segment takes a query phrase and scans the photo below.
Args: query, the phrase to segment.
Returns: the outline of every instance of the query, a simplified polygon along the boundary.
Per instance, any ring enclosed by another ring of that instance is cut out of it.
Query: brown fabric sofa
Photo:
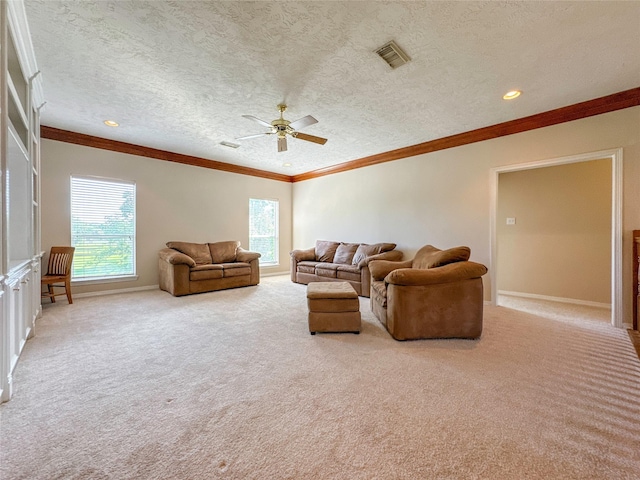
[[[458,247],[442,251],[428,244],[419,250],[413,260],[401,262],[380,261],[376,260],[369,263],[371,276],[371,309],[395,340],[402,340],[432,338],[469,338],[474,339],[481,336],[483,324],[483,286],[481,277],[488,271],[484,265],[469,261],[470,251],[469,247]]]
[[[256,285],[260,282],[259,261],[260,253],[247,251],[241,248],[239,241],[225,241],[213,243],[167,242],[167,247],[159,251],[159,287],[175,296],[179,296],[245,286]]]
[[[304,250],[295,250],[290,252],[291,260],[291,281],[298,283],[306,284],[317,281],[327,282],[336,281],[347,281],[353,286],[359,296],[369,296],[370,286],[370,274],[368,266],[370,261],[375,259],[386,260],[402,260],[402,252],[395,250],[396,244],[390,243],[379,243],[370,245],[362,243],[344,243],[318,240],[315,247]]]

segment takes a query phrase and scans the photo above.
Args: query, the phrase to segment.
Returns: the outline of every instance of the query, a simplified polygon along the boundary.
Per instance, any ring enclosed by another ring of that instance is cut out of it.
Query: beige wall
[[[47,140],[42,140],[42,248],[46,253],[52,245],[70,245],[70,175],[88,175],[135,181],[137,188],[137,281],[73,286],[74,293],[158,285],[157,251],[168,241],[177,240],[200,242],[240,240],[244,248],[248,248],[248,222],[249,198],[278,199],[280,206],[280,265],[276,267],[262,267],[261,273],[287,272],[289,268],[289,252],[291,248],[291,184],[282,182],[196,167]]]
[[[429,243],[441,248],[464,244],[471,247],[473,260],[490,265],[490,222],[491,168],[623,147],[624,156],[623,241],[624,255],[623,259],[624,321],[629,322],[631,310],[631,230],[640,227],[640,106],[486,141],[297,183],[293,184],[293,248],[305,248],[313,245],[316,239],[371,242],[394,241],[410,258],[420,246]],[[484,277],[485,298],[490,299],[490,273]]]
[[[499,291],[516,292],[611,304],[611,189],[612,161],[605,159],[512,172],[500,173],[498,185],[497,244],[497,287]],[[507,225],[506,220],[509,216],[517,222],[513,225]]]

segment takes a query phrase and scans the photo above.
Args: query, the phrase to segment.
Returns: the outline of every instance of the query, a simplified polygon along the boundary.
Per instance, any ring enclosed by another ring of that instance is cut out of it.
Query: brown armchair
[[[369,263],[372,278],[370,299],[372,311],[393,337],[398,340],[433,338],[479,338],[482,332],[483,318],[483,286],[481,277],[488,271],[484,265],[469,261],[470,251],[469,247],[458,247],[442,251],[428,244],[419,250],[413,260],[398,262],[375,260]]]

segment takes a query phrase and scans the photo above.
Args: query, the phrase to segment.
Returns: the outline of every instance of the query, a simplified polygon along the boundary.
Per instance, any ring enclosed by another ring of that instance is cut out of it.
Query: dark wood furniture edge
[[[402,148],[292,176],[191,156],[69,131],[41,125],[41,138],[59,141],[179,163],[292,183],[311,179],[418,155],[456,147],[567,122],[640,105],[640,87],[530,116]]]
[[[455,147],[554,125],[640,105],[640,87],[606,96],[522,118],[462,133],[366,157],[293,176],[293,182],[297,182],[346,171]]]
[[[638,331],[638,298],[640,287],[640,280],[639,276],[640,266],[640,230],[633,230],[632,243],[633,241],[633,310],[632,314],[633,322],[632,326],[634,330]]]
[[[41,138],[53,140],[134,155],[195,166],[264,178],[291,183],[292,176],[281,174],[261,170],[188,155],[180,154],[148,147],[93,136],[41,125]]]
[[[640,334],[637,330],[633,330],[629,329],[627,331],[631,341],[640,360]]]

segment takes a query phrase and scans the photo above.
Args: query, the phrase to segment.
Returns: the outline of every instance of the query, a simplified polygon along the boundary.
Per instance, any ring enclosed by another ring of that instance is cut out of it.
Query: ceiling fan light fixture
[[[503,99],[507,100],[511,100],[516,98],[520,96],[522,92],[519,90],[512,90],[508,92],[503,96]]]

